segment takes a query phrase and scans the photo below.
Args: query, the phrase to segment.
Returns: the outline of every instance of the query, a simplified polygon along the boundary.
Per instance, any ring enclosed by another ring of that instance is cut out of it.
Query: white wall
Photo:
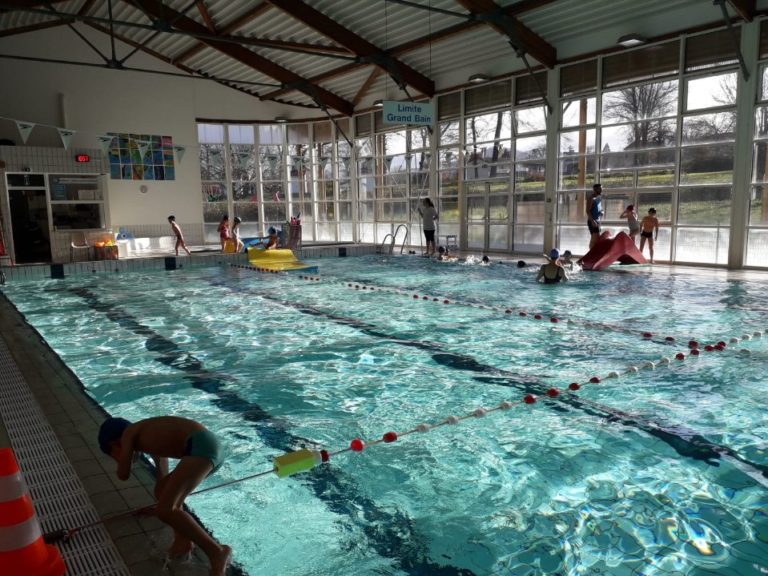
[[[260,102],[255,98],[207,80],[196,80],[128,71],[117,71],[100,68],[2,59],[0,61],[0,116],[76,130],[71,146],[99,148],[98,136],[110,132],[171,135],[174,144],[187,147],[182,162],[176,164],[176,179],[172,181],[125,181],[108,179],[110,220],[113,227],[140,224],[167,224],[167,215],[174,213],[181,224],[202,224],[202,203],[195,118],[219,118],[253,120],[295,115],[297,109],[289,109],[277,104]],[[98,63],[104,61],[66,26],[15,36],[0,38],[0,53]],[[26,145],[62,147],[55,128],[38,126],[33,131]],[[178,69],[137,51],[124,65],[182,73]],[[110,54],[108,37],[83,24],[77,28],[106,55]],[[9,138],[22,145],[15,122],[0,119],[0,138]],[[134,48],[117,43],[116,52],[119,60]],[[145,194],[138,190],[143,183],[148,189]]]

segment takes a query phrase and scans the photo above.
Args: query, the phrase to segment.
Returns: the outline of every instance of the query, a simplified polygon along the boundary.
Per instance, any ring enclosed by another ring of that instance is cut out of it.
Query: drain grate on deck
[[[24,478],[29,490],[44,533],[63,527],[74,527],[98,521],[99,517],[53,430],[47,421],[14,360],[5,342],[0,338],[0,413]],[[101,525],[83,531],[60,548],[69,576],[131,576],[105,529]]]

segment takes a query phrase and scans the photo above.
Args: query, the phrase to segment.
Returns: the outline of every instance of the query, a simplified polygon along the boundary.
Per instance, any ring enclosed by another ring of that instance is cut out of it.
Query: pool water
[[[725,281],[716,275],[670,274],[647,268],[629,268],[620,273],[580,273],[566,286],[535,285],[536,268],[443,264],[416,257],[372,257],[316,260],[320,275],[266,274],[243,268],[227,267],[88,277],[4,285],[3,291],[108,412],[133,420],[167,413],[197,419],[226,440],[231,455],[205,487],[272,469],[272,457],[304,447],[343,452],[354,438],[373,441],[394,430],[401,439],[331,456],[331,463],[282,480],[271,474],[190,497],[188,503],[217,539],[233,546],[235,561],[249,574],[334,576],[385,575],[754,575],[768,573],[768,420],[765,416],[766,339],[762,335],[768,286],[761,282]],[[479,407],[494,409],[507,400],[513,407],[431,428],[452,416],[465,417]],[[699,341],[701,354],[692,356],[687,341]],[[727,344],[724,350],[704,350],[720,340]],[[409,433],[424,423],[429,431]]]

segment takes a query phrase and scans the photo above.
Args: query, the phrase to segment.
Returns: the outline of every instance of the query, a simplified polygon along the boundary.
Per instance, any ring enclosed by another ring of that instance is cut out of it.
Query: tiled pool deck
[[[93,506],[99,518],[105,518],[153,503],[153,479],[148,469],[135,464],[130,480],[121,483],[115,476],[115,463],[100,452],[95,441],[97,429],[107,414],[85,394],[79,381],[6,299],[0,297],[0,332],[8,350],[1,352],[10,356],[53,431]],[[195,576],[208,574],[207,560],[199,553],[189,562],[173,562],[164,568],[165,552],[172,535],[170,530],[152,516],[128,517],[103,524],[112,540],[105,539],[103,546],[118,553],[115,565],[109,568],[68,566],[68,575],[73,576],[122,574],[124,569],[134,576],[186,575]],[[169,266],[204,266],[248,263],[245,255],[224,255],[207,252],[188,257],[170,258],[162,257],[113,261],[66,264],[60,268],[64,274],[123,273],[144,269],[165,269]],[[653,273],[703,274],[727,280],[740,279],[768,280],[768,272],[736,271],[657,266]],[[339,257],[341,248],[346,256],[375,253],[375,246],[351,245],[346,247],[336,246],[303,249],[298,257],[307,258]],[[51,277],[52,266],[5,268],[6,281]],[[78,552],[67,547],[75,546],[79,533],[70,541],[59,545],[65,558]],[[0,410],[0,448],[11,444],[3,426],[4,417]],[[7,374],[0,374],[0,387],[6,387]],[[39,508],[38,513],[46,531],[46,519]],[[231,574],[240,573],[234,567]]]

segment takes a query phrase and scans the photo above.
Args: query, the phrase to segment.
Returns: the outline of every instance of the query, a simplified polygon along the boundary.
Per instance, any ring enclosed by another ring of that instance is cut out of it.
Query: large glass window
[[[255,134],[253,125],[228,125],[228,129],[231,184],[233,207],[234,214],[230,214],[230,220],[235,216],[240,217],[242,221],[240,228],[241,237],[260,236],[259,223],[259,208],[258,173],[257,160],[255,150]]]
[[[456,235],[465,247],[471,219],[475,241],[483,237],[487,249],[538,251],[543,244],[547,154],[556,154],[557,173],[549,176],[555,187],[557,245],[584,253],[589,239],[585,224],[586,199],[596,181],[604,188],[604,227],[615,232],[627,226],[620,216],[627,204],[634,204],[641,217],[653,206],[662,225],[656,249],[656,259],[686,262],[727,263],[736,134],[737,60],[730,33],[723,29],[560,66],[559,124],[555,150],[548,150],[547,115],[540,92],[552,72],[524,75],[439,96],[437,100],[438,124],[434,127],[384,125],[380,111],[361,114],[353,119],[284,125],[199,124],[200,162],[206,230],[213,230],[223,214],[231,212],[261,230],[301,214],[305,240],[358,240],[377,244],[403,224],[420,231],[417,204],[422,197],[433,196],[440,214],[440,236]],[[768,97],[768,65],[760,68],[759,101],[755,109],[754,157],[750,201],[747,264],[764,267],[768,261]],[[343,137],[354,128],[353,145]],[[768,59],[768,49],[762,49],[761,57]]]
[[[602,91],[564,99],[561,103],[561,116],[557,215],[559,244],[575,251],[586,251],[589,237],[585,224],[586,199],[594,182],[601,182],[604,192],[602,228],[615,232],[626,229],[626,222],[619,217],[628,204],[633,204],[641,217],[654,207],[662,227],[655,248],[655,259],[726,264],[727,260],[734,161],[735,111],[738,76],[732,68],[736,61],[731,50],[723,44],[728,33],[721,30],[684,39],[683,64],[679,41],[624,52],[602,58]],[[583,70],[574,66],[567,78],[574,91],[589,84],[591,67],[586,63]],[[762,178],[756,165],[756,179]]]
[[[735,141],[737,73],[730,72],[684,78],[685,98],[683,106],[679,167],[679,183],[676,214],[673,214],[673,222],[676,226],[676,261],[727,264],[728,253]]]
[[[745,262],[748,266],[757,266],[764,267],[768,266],[768,101],[768,90],[765,86],[768,82],[767,66],[763,65],[761,77],[761,103],[756,107],[754,120],[755,124],[753,152],[752,184],[751,188],[747,244],[747,250]]]
[[[204,236],[205,242],[218,243],[219,239],[216,229],[223,216],[228,213],[228,182],[225,145],[224,126],[207,124],[198,124],[198,140],[200,144],[200,162],[203,208]]]

